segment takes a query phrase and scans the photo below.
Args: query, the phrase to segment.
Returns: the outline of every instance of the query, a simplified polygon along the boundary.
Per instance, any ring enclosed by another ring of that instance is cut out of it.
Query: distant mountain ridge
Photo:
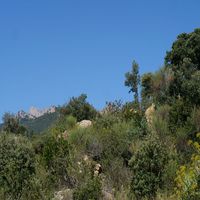
[[[40,133],[46,130],[52,126],[59,118],[59,113],[56,109],[56,112],[50,113],[46,113],[43,115],[39,117],[33,119],[27,118],[21,118],[20,120],[20,124],[26,127],[28,130],[33,132],[34,133]]]
[[[29,110],[30,111],[26,112],[23,110],[18,111],[16,115],[15,115],[19,120],[20,124],[26,127],[28,130],[33,132],[34,133],[40,133],[46,130],[50,127],[58,120],[59,116],[59,112],[57,107],[55,106],[51,106],[47,108],[42,109],[38,109],[38,108],[32,106]],[[3,127],[3,124],[2,125]]]
[[[30,112],[26,112],[22,110],[17,113],[16,116],[17,118],[22,119],[35,119],[40,117],[46,114],[55,113],[56,111],[56,107],[54,106],[52,106],[48,108],[43,109],[39,109],[35,107],[32,106],[29,111]]]

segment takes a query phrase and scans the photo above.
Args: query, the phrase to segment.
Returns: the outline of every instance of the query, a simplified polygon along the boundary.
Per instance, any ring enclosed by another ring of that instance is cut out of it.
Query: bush
[[[66,132],[64,131],[68,131],[74,128],[75,128],[77,122],[76,118],[70,115],[66,115],[68,116],[61,116],[58,121],[53,125],[55,126],[52,126],[50,130],[52,134],[56,137],[60,134]]]
[[[102,194],[101,193],[101,183],[99,179],[100,178],[95,177],[89,180],[88,181],[88,182],[83,185],[82,185],[75,189],[74,193],[73,194],[73,199],[76,200],[98,200],[100,199]]]
[[[5,113],[3,117],[3,131],[5,131],[7,133],[11,133],[24,135],[28,133],[26,128],[24,126],[20,125],[19,120],[17,117],[9,113]]]
[[[54,181],[58,184],[57,185],[64,183],[69,184],[70,184],[68,175],[67,168],[69,165],[69,145],[67,141],[62,138],[56,138],[52,136],[51,136],[47,138],[44,144],[42,159],[47,169],[53,176]]]
[[[199,132],[200,130],[200,108],[194,107],[192,111],[191,116],[188,120],[188,122],[190,126],[194,132]]]
[[[123,105],[122,110],[122,119],[126,121],[131,120],[137,121],[136,122],[141,120],[142,115],[140,114],[142,114],[140,110],[139,111],[139,107],[138,103],[134,102],[127,102],[127,103]]]
[[[75,127],[77,122],[75,117],[71,116],[67,116],[66,121],[67,129],[71,129]]]
[[[192,156],[191,159],[190,163],[187,165],[189,166],[185,165],[181,166],[177,172],[177,176],[175,180],[176,184],[176,189],[175,187],[176,195],[180,200],[186,200],[190,199],[191,200],[195,200],[200,199],[200,145],[198,142],[194,142],[190,140],[188,141],[188,145],[190,145],[194,148],[195,152]],[[198,133],[197,136],[198,140],[200,137],[200,133]]]
[[[192,152],[190,146],[187,145],[187,141],[189,136],[190,130],[190,128],[186,126],[183,127],[178,129],[176,133],[176,146],[175,144],[177,152],[179,155],[179,160],[183,162],[181,163],[187,163],[190,158]]]
[[[196,71],[191,77],[192,78],[188,80],[183,82],[182,88],[184,95],[185,98],[189,100],[188,101],[192,102],[193,105],[200,105],[200,88],[199,84],[200,80],[200,71]]]
[[[126,123],[117,123],[119,124],[114,124],[110,129],[104,130],[99,130],[98,135],[99,133],[99,140],[101,145],[102,143],[102,152],[101,156],[102,162],[105,166],[105,167],[109,167],[114,158],[123,158],[123,154],[128,151],[131,142],[130,139],[128,129],[129,128]]]
[[[93,106],[89,104],[86,100],[87,99],[87,95],[83,94],[78,97],[72,97],[67,105],[61,109],[61,113],[65,115],[71,115],[77,119],[77,121],[87,120],[91,120],[95,118],[97,114],[97,112]]]
[[[119,118],[115,116],[110,114],[105,114],[107,115],[104,115],[100,117],[96,120],[94,124],[95,128],[99,130],[102,129],[110,129],[114,124],[119,123],[120,123],[120,119]]]
[[[4,194],[7,198],[16,199],[20,199],[24,191],[29,185],[31,181],[32,176],[35,174],[35,155],[33,150],[28,140],[25,138],[21,136],[17,136],[13,135],[9,134],[11,135],[1,135],[0,138],[0,187]]]
[[[33,200],[46,199],[51,199],[55,190],[55,186],[48,171],[40,164],[42,163],[37,162],[36,165],[36,172],[34,176],[31,179],[28,186],[24,188],[23,196],[22,194],[21,200],[25,200],[29,199]]]
[[[149,141],[142,146],[141,150],[138,151],[133,157],[130,162],[133,172],[133,178],[131,184],[131,190],[135,195],[137,199],[143,199],[141,198],[146,197],[149,199],[154,198],[156,195],[157,190],[163,185],[163,175],[165,167],[166,164],[168,159],[166,158],[168,157],[165,149],[158,141],[154,139],[150,139]]]
[[[158,135],[161,140],[165,138],[166,138],[167,135],[170,135],[169,124],[169,118],[170,106],[166,105],[165,105],[158,107],[158,108],[155,112],[153,117],[152,130]]]
[[[177,130],[178,128],[183,127],[186,123],[187,119],[189,118],[192,111],[192,108],[190,103],[185,101],[181,99],[177,99],[172,105],[169,114],[169,122],[170,130],[173,132]]]
[[[123,188],[128,188],[130,184],[131,180],[131,173],[130,169],[125,166],[124,163],[123,159],[118,158],[114,158],[110,163],[109,167],[107,167],[105,177],[106,175],[106,182],[108,182],[108,186],[115,189],[117,191],[121,190]]]
[[[122,107],[123,105],[121,100],[116,100],[113,102],[106,102],[106,106],[105,107],[101,112],[102,115],[108,115],[108,114],[116,116],[120,116],[122,109]]]
[[[167,192],[167,193],[172,192],[175,185],[174,180],[175,175],[176,177],[176,172],[178,168],[178,155],[170,155],[170,157],[169,161],[166,165],[165,170],[163,174],[163,185],[164,183],[163,187],[164,191],[162,191],[162,193]]]

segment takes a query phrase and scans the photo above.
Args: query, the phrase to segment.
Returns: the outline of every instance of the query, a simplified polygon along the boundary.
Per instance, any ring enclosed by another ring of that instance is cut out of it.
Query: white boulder
[[[78,126],[82,128],[86,128],[91,126],[92,125],[92,121],[88,120],[82,120],[82,121],[77,123]]]

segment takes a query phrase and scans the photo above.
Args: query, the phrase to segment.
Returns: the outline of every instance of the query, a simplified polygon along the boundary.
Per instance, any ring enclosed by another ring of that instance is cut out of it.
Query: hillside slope
[[[24,126],[30,131],[34,132],[35,133],[40,133],[48,129],[51,125],[55,123],[59,116],[59,112],[55,111],[57,112],[52,113],[48,113],[43,115],[43,116],[33,119],[29,119],[23,118],[25,119],[20,119],[20,124]]]

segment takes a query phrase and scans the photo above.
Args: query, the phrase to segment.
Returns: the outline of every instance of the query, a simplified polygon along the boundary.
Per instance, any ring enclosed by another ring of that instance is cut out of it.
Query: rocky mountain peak
[[[56,111],[56,107],[54,106],[52,106],[48,108],[43,109],[39,109],[35,107],[32,106],[29,111],[30,112],[26,112],[22,110],[18,112],[16,116],[19,118],[24,119],[24,118],[31,119],[37,118],[43,116],[44,114],[53,113]]]

